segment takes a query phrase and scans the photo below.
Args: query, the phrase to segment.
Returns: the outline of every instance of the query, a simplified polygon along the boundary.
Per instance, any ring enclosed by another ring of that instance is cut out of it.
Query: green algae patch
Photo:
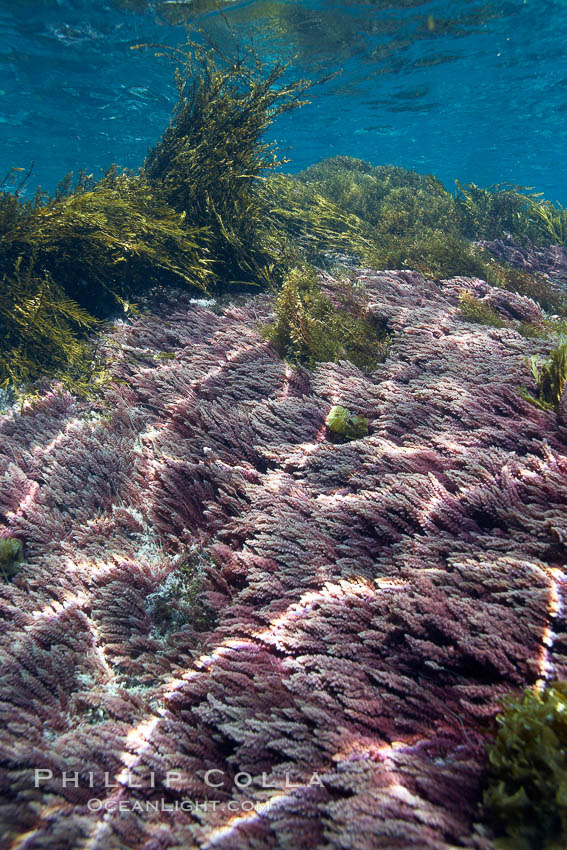
[[[477,298],[469,292],[463,292],[459,298],[459,313],[461,318],[469,322],[499,328],[505,327],[510,324],[503,320],[496,312],[480,299]]]
[[[518,696],[511,696],[504,702],[504,710],[497,718],[498,731],[488,747],[488,768],[487,785],[483,798],[484,809],[492,821],[496,831],[502,838],[496,842],[496,847],[508,850],[561,850],[567,840],[567,682],[552,682],[541,694],[528,689]]]
[[[52,198],[38,191],[32,200],[23,198],[24,175],[14,192],[0,191],[0,386],[29,390],[38,377],[56,378],[83,396],[101,384],[105,376],[95,364],[89,337],[103,320],[124,312],[130,314],[150,287],[158,291],[180,285],[215,295],[251,287],[278,290],[275,324],[264,332],[285,359],[311,367],[317,362],[347,359],[368,372],[385,356],[388,331],[373,320],[347,286],[330,300],[300,267],[354,261],[378,269],[412,269],[435,281],[459,275],[477,276],[494,285],[534,298],[548,312],[567,317],[567,300],[545,277],[509,267],[470,242],[474,238],[501,238],[507,233],[532,244],[566,241],[567,212],[513,187],[458,186],[457,196],[450,194],[435,177],[392,166],[374,166],[348,156],[330,158],[293,176],[271,173],[282,162],[265,136],[274,119],[306,102],[301,97],[313,83],[302,79],[290,82],[286,63],[266,67],[252,51],[231,62],[203,46],[190,41],[184,49],[159,48],[177,64],[178,103],[168,127],[137,175],[112,167],[99,182],[81,174],[73,188],[67,177]],[[471,304],[463,306],[469,320],[494,323],[486,313],[483,320]],[[540,328],[526,328],[526,334],[539,335]]]
[[[16,538],[4,537],[0,539],[0,576],[5,581],[11,580],[19,571],[24,559],[22,541]]]
[[[305,184],[294,176],[278,174],[267,178],[259,189],[266,215],[273,225],[274,231],[278,232],[282,246],[286,245],[290,262],[297,261],[302,258],[323,266],[337,256],[346,255],[360,260],[369,256],[374,243],[375,234],[369,223],[318,190],[315,185]]]
[[[196,632],[208,631],[216,622],[214,611],[207,601],[205,575],[214,560],[201,549],[196,548],[187,552],[176,569],[170,573],[157,590],[146,598],[145,607],[152,622],[153,635],[165,636],[175,633],[189,626]]]
[[[506,265],[489,256],[486,251],[481,253],[484,262],[483,276],[486,281],[495,287],[511,291],[530,298],[540,305],[545,311],[563,317],[567,316],[567,299],[559,289],[553,286],[544,275],[536,273],[530,273],[525,270]]]
[[[168,206],[142,177],[111,169],[98,183],[80,182],[72,191],[38,204],[14,227],[4,235],[0,243],[3,268],[13,267],[20,256],[33,257],[32,273],[47,272],[66,295],[94,316],[104,317],[134,298],[151,284],[158,282],[186,284],[205,291],[211,274],[203,260],[207,257],[207,231],[186,223],[185,217]]]
[[[453,198],[435,177],[422,175],[396,166],[373,166],[361,160],[345,156],[338,156],[325,160],[300,172],[296,177],[303,183],[313,187],[344,210],[367,222],[380,232],[400,235],[426,228],[436,228],[457,232],[457,217]]]
[[[384,357],[390,340],[386,326],[375,321],[368,315],[363,295],[355,290],[349,282],[343,282],[333,295],[333,301],[321,290],[315,270],[310,265],[302,264],[292,269],[286,276],[276,299],[274,323],[261,329],[263,336],[274,344],[280,355],[291,363],[312,368],[319,362],[337,362],[342,359],[349,360],[365,372],[371,372]]]
[[[517,238],[526,239],[530,233],[529,218],[526,214],[528,199],[519,188],[503,184],[498,184],[485,188],[480,187],[473,183],[465,184],[456,181],[457,190],[456,203],[460,231],[469,238],[490,240],[500,238],[506,233],[512,234]]]
[[[457,190],[456,200],[461,232],[470,238],[479,239],[499,239],[505,234],[510,234],[520,243],[537,245],[548,244],[567,245],[567,210],[541,197],[541,193],[533,193],[530,189],[506,184],[496,184],[483,189],[473,183],[462,185],[456,180]]]
[[[561,401],[567,380],[567,341],[562,341],[557,347],[550,352],[550,357],[540,363],[539,358],[534,355],[526,360],[536,383],[537,397],[531,396],[524,388],[520,391],[523,398],[535,406],[546,411],[553,410],[559,414]]]
[[[432,174],[424,176],[396,166],[373,166],[361,160],[343,156],[324,160],[294,176],[308,191],[324,198],[341,212],[342,216],[350,216],[351,230],[356,234],[351,243],[355,249],[350,252],[361,256],[365,264],[378,269],[415,269],[427,277],[440,279],[458,275],[482,275],[483,265],[478,251],[461,233],[459,216],[455,199]]]
[[[360,415],[353,414],[347,409],[339,405],[334,405],[327,416],[325,422],[331,441],[342,442],[354,440],[362,438],[368,435],[368,419]]]
[[[309,197],[323,198],[338,211],[335,221],[350,215],[351,254],[362,257],[364,263],[374,268],[412,269],[437,280],[458,275],[478,276],[495,285],[528,295],[544,307],[559,312],[564,309],[565,299],[540,275],[533,275],[494,261],[488,252],[474,245],[471,240],[500,239],[510,235],[519,243],[524,245],[567,244],[567,211],[557,207],[524,189],[503,184],[484,189],[472,184],[458,184],[455,196],[447,191],[437,178],[394,166],[373,166],[361,160],[344,155],[324,160],[295,175],[295,180],[302,184],[307,195],[296,195],[295,205],[303,208],[305,219],[312,218],[311,225],[322,224],[322,218]],[[300,218],[297,208],[293,215],[294,222]]]

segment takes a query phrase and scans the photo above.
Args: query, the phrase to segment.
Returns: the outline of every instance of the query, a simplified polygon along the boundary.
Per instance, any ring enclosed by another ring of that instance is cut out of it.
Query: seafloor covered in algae
[[[7,399],[0,421],[0,842],[6,848],[305,850],[560,848],[567,834],[567,637],[565,623],[567,376],[567,212],[519,189],[462,186],[454,197],[435,178],[339,156],[293,176],[266,176],[275,163],[262,135],[274,118],[298,105],[308,82],[281,84],[286,68],[242,63],[226,68],[193,44],[193,54],[180,54],[188,74],[172,124],[136,175],[112,170],[100,181],[64,182],[53,197],[0,193],[0,373]]]
[[[459,295],[472,291],[504,320],[537,315],[535,302],[466,277],[434,283],[413,272],[352,271],[350,276],[366,289],[370,314],[388,318],[393,337],[387,360],[368,376],[347,361],[319,364],[311,371],[287,365],[257,328],[271,317],[271,297],[251,297],[241,305],[217,309],[182,298],[130,323],[118,323],[102,339],[113,381],[95,404],[54,391],[0,421],[3,533],[25,541],[26,559],[14,581],[2,585],[2,822],[13,847],[434,848],[493,846],[477,808],[486,774],[484,741],[502,697],[512,689],[567,675],[563,569],[567,488],[566,431],[558,417],[522,399],[516,386],[530,383],[523,356],[547,348],[512,329],[471,323],[460,314]],[[326,437],[325,416],[338,403],[369,419],[369,435],[337,445]],[[321,286],[332,295],[337,283],[324,273]],[[218,801],[192,813],[188,802]],[[62,787],[62,771],[79,776]]]

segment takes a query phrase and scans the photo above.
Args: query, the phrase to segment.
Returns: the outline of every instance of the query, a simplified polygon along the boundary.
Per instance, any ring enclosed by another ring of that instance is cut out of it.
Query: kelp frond
[[[543,410],[554,410],[559,413],[561,400],[567,380],[567,341],[561,341],[555,349],[550,352],[549,358],[540,363],[539,358],[534,356],[526,359],[536,384],[537,397],[532,396],[524,390],[521,391],[522,396],[528,401]]]
[[[496,846],[526,850],[557,850],[564,847],[567,840],[567,683],[560,681],[550,683],[541,694],[528,688],[518,696],[511,696],[504,701],[503,710],[497,717],[498,730],[487,748],[489,764],[486,789],[484,793],[483,804],[499,835],[507,837],[501,841],[497,839]]]
[[[567,245],[567,210],[542,198],[540,193],[535,193],[529,188],[504,184],[482,188],[473,183],[462,185],[457,181],[456,203],[463,233],[471,238],[480,239],[500,239],[506,234],[512,235],[517,241],[538,244],[550,244]]]
[[[92,188],[79,187],[69,194],[65,193],[36,208],[0,239],[0,255],[3,255],[5,268],[19,256],[35,256],[39,267],[48,271],[69,296],[95,315],[102,317],[108,315],[123,300],[133,299],[151,283],[169,283],[188,284],[205,291],[210,274],[207,265],[207,229],[187,225],[183,214],[179,214],[158,197],[143,178],[113,169]]]
[[[191,42],[185,50],[173,50],[170,55],[177,63],[179,101],[171,124],[138,175],[111,168],[99,182],[84,174],[74,184],[69,174],[50,198],[39,190],[32,201],[24,201],[16,194],[0,193],[0,262],[2,269],[4,339],[0,351],[0,380],[6,382],[30,381],[42,373],[54,375],[65,361],[78,366],[85,334],[96,317],[105,318],[131,304],[151,286],[187,285],[206,292],[244,284],[265,285],[279,281],[288,265],[287,236],[274,217],[268,215],[260,193],[262,172],[279,164],[272,146],[263,141],[264,131],[277,116],[302,104],[301,94],[311,85],[307,80],[284,82],[287,65],[264,66],[252,51],[231,63]],[[20,257],[27,258],[24,274]]]
[[[289,240],[297,246],[308,260],[313,262],[326,260],[340,253],[352,257],[363,258],[371,251],[374,243],[374,234],[372,228],[355,214],[348,211],[310,186],[289,175],[280,174],[270,176],[260,188],[259,193],[267,215],[275,232],[284,232]]]
[[[556,206],[549,201],[535,198],[527,198],[527,212],[533,225],[537,231],[541,240],[559,245],[567,246],[567,210],[559,206]]]
[[[312,83],[306,79],[283,83],[289,66],[279,63],[267,69],[253,53],[225,66],[211,51],[190,42],[187,49],[170,51],[171,57],[181,66],[177,72],[179,101],[170,125],[144,164],[143,174],[178,212],[183,212],[194,225],[208,228],[211,236],[211,248],[217,280],[223,284],[265,284],[281,258],[280,235],[270,230],[258,192],[261,174],[280,165],[272,144],[264,142],[264,133],[276,117],[305,103],[300,97]]]
[[[93,363],[89,358],[88,347],[82,336],[96,327],[97,321],[75,302],[71,300],[46,272],[42,277],[33,273],[34,261],[32,257],[25,269],[19,257],[9,280],[5,274],[0,283],[0,385],[18,388],[30,384],[44,374],[77,376],[93,369]]]

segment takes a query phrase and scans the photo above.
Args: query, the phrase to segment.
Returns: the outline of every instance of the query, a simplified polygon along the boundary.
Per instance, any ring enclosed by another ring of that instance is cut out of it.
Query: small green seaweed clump
[[[346,408],[339,405],[334,405],[330,410],[325,422],[331,440],[343,442],[362,438],[368,434],[368,419],[360,415],[353,414]]]
[[[17,574],[24,559],[22,541],[16,538],[6,537],[0,537],[0,573],[4,581],[9,581]]]
[[[281,356],[296,364],[301,364],[311,369],[318,362],[336,362],[340,359],[349,360],[364,371],[370,372],[384,356],[389,339],[385,328],[365,316],[365,305],[361,297],[349,283],[337,291],[335,304],[321,291],[315,270],[307,265],[300,265],[292,269],[286,276],[276,300],[275,312],[276,322],[263,329],[263,336],[274,344]]]
[[[517,293],[530,298],[538,303],[546,312],[556,314],[560,316],[567,316],[567,300],[560,290],[552,285],[544,275],[530,273],[522,269],[504,265],[490,257],[486,261],[483,277],[488,283],[496,287]]]
[[[483,799],[484,808],[500,835],[507,835],[495,846],[512,850],[563,850],[567,841],[567,682],[552,682],[541,694],[528,689],[519,696],[509,697],[504,704],[504,711],[496,718],[499,728],[493,741],[488,747],[488,782]]]
[[[490,306],[474,296],[469,292],[465,292],[460,295],[459,300],[459,312],[461,317],[466,321],[498,328],[507,327],[507,322],[502,319]]]
[[[521,394],[526,400],[543,410],[554,410],[558,413],[567,378],[567,341],[562,341],[556,348],[550,352],[550,357],[540,364],[538,357],[533,356],[527,360],[536,383],[537,397],[533,397],[524,390]]]

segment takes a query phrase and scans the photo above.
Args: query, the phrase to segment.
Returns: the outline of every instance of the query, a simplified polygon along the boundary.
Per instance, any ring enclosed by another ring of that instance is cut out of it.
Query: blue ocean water
[[[223,14],[238,33],[254,35],[259,50],[269,59],[295,57],[294,74],[316,77],[341,67],[342,75],[310,92],[311,104],[279,120],[270,134],[291,162],[285,168],[294,172],[330,155],[346,154],[368,160],[375,165],[390,163],[437,175],[451,190],[455,179],[484,186],[502,181],[535,188],[550,199],[567,205],[567,174],[563,165],[567,136],[567,3],[563,0],[461,0],[455,2],[412,0],[311,0],[298,3],[267,0],[222,3]],[[200,26],[227,42],[226,28],[213,0],[112,0],[0,0],[0,179],[13,165],[27,169],[34,163],[30,187],[40,184],[50,191],[69,170],[98,173],[112,163],[136,168],[165,128],[176,97],[170,62],[154,58],[154,50],[130,50],[137,42],[179,44]]]

